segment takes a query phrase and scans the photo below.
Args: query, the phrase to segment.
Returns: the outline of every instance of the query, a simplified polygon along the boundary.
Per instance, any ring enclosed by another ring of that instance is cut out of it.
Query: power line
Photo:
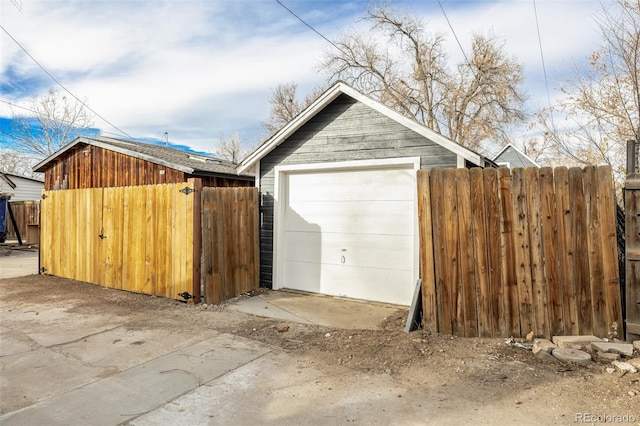
[[[533,4],[537,33],[539,46],[541,58],[543,73],[547,96],[549,109],[549,113],[552,121],[553,121],[551,110],[551,103],[549,87],[544,56],[539,23],[536,4],[536,0],[533,0]]]
[[[19,12],[22,13],[22,0],[11,0],[11,1]]]
[[[306,26],[322,38],[329,43],[347,57],[353,56],[350,54],[326,37],[321,33],[286,6],[279,0],[274,0]],[[387,88],[392,91],[400,95],[404,95],[398,90],[392,86],[388,86]],[[435,117],[439,124],[442,125],[444,124],[436,117]],[[417,121],[417,119],[414,114],[413,118]],[[459,42],[458,43],[461,49],[462,48]],[[464,49],[463,54],[464,56]],[[455,31],[454,34],[455,37]]]
[[[348,53],[346,52],[332,41],[326,37],[312,26],[295,13],[285,5],[279,0],[274,0],[302,23],[322,38],[344,54],[348,56]]]
[[[465,61],[470,67],[470,63],[466,54],[449,19],[444,9],[440,0],[438,0],[438,3],[443,14],[448,24],[449,28],[450,28],[457,43],[465,59]]]
[[[34,110],[17,104],[1,99],[0,98],[0,102],[2,102],[11,106],[19,108],[25,110],[35,113],[37,113],[38,112]]]
[[[29,53],[2,25],[0,27],[33,62],[45,72],[48,76],[71,96],[77,101],[99,118],[122,134],[132,139],[134,138],[113,124],[105,118],[90,107],[69,90],[60,82]]]
[[[33,109],[26,107],[20,105],[0,98],[0,102],[10,105],[10,106],[18,108],[23,110],[28,111],[34,114],[39,114],[39,112]],[[106,131],[97,129],[101,134],[107,134],[117,136],[121,136],[121,134]],[[60,119],[55,119],[55,121],[58,121],[64,124],[71,125],[73,126],[73,123]]]

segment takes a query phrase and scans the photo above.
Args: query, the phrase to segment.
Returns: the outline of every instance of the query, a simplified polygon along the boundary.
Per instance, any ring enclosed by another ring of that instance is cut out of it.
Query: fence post
[[[194,193],[192,222],[193,224],[193,280],[192,291],[194,303],[199,303],[201,300],[201,281],[202,247],[201,214],[202,192],[202,180],[199,178],[188,178],[189,184],[193,184]]]
[[[638,165],[638,147],[640,144],[635,140],[627,140],[627,161],[626,168],[627,174],[637,173],[640,172]]]

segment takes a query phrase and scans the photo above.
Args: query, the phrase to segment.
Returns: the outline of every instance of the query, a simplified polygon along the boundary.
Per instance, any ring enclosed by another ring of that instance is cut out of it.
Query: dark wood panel
[[[52,162],[50,167],[45,171],[45,190],[64,189],[77,189],[99,187],[109,187],[132,186],[166,183],[178,183],[185,182],[190,178],[202,178],[203,186],[220,187],[236,187],[253,186],[253,179],[218,176],[194,176],[186,174],[182,171],[91,145],[79,144],[73,149],[64,153]]]
[[[477,296],[474,264],[473,259],[473,237],[471,231],[472,226],[471,209],[471,194],[469,169],[455,169],[456,175],[455,183],[457,195],[456,201],[457,205],[459,237],[461,243],[458,245],[459,251],[460,291],[459,296],[462,314],[461,323],[463,334],[467,336],[477,335],[478,328],[477,303],[478,294]]]
[[[578,325],[578,333],[583,334],[593,334],[591,297],[590,290],[589,263],[587,233],[587,215],[585,195],[583,185],[583,171],[579,168],[571,168],[569,171],[569,194],[571,202],[573,214],[571,218],[572,240],[573,251],[572,256],[575,282],[577,313],[577,317],[575,321]]]
[[[559,285],[558,258],[557,212],[556,208],[555,193],[553,185],[553,169],[546,167],[540,170],[540,175],[542,222],[543,237],[544,269],[546,273],[548,316],[550,331],[551,335],[560,335],[564,333],[564,325],[562,311],[562,292]]]
[[[259,230],[258,219],[258,188],[204,188],[202,192],[202,245],[204,249],[203,267],[206,303],[217,303],[250,291],[257,289],[259,285],[259,255],[258,234]]]

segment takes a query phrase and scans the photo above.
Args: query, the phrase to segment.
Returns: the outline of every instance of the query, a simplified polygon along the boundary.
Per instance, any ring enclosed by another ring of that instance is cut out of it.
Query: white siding
[[[0,179],[0,192],[7,192],[13,194],[11,197],[11,201],[16,201],[39,200],[41,197],[41,193],[44,187],[44,183],[36,180],[25,178],[19,176],[7,174],[8,178],[17,186],[15,188],[11,188],[4,180]]]

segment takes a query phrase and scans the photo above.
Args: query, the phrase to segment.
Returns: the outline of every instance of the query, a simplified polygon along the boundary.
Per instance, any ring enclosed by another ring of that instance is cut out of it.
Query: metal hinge
[[[190,193],[195,192],[195,190],[189,187],[186,187],[180,190],[178,190],[186,195],[189,195]]]
[[[185,291],[185,292],[177,294],[179,295],[179,296],[183,298],[187,301],[194,298],[192,295]]]
[[[42,194],[41,197],[43,200],[47,198],[48,196],[46,194]]]

